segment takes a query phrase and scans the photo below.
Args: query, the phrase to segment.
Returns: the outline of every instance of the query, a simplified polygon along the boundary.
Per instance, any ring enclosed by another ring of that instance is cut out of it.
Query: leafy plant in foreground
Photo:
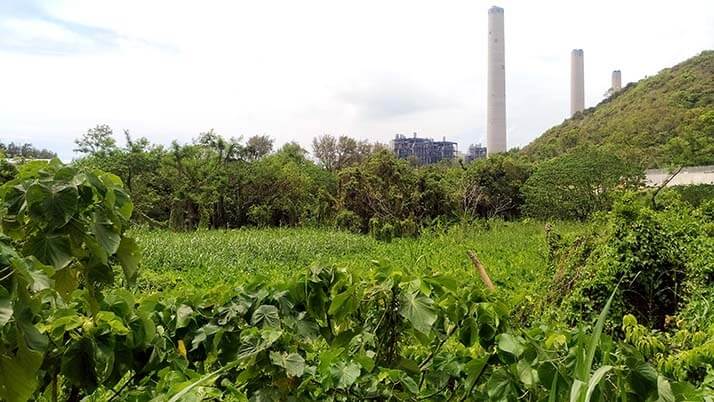
[[[79,172],[56,161],[48,163],[38,163],[25,166],[16,179],[5,184],[1,189],[3,199],[2,224],[3,234],[0,241],[0,399],[12,401],[29,399],[37,387],[51,382],[52,394],[57,394],[57,381],[60,374],[71,383],[71,394],[92,389],[112,375],[121,377],[114,369],[113,334],[128,331],[111,311],[104,310],[101,288],[114,283],[114,265],[122,266],[126,282],[133,281],[137,274],[138,248],[132,239],[124,236],[132,210],[132,205],[119,180],[114,175],[98,172]],[[85,361],[90,359],[96,359],[103,364],[101,378],[90,374]],[[77,295],[84,306],[82,315],[77,315],[70,300]]]

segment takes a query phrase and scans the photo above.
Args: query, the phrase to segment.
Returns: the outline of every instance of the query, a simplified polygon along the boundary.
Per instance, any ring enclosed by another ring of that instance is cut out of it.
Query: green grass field
[[[373,266],[377,262],[399,268],[429,271],[462,271],[465,280],[479,280],[466,254],[466,250],[475,250],[502,294],[515,301],[533,287],[546,266],[546,248],[543,223],[537,222],[492,222],[487,229],[483,224],[454,226],[447,231],[423,233],[419,238],[397,239],[390,243],[379,242],[368,236],[330,230],[302,228],[246,229],[223,231],[203,231],[180,233],[140,229],[132,231],[143,252],[141,285],[148,290],[165,290],[177,287],[193,287],[208,288],[224,285],[233,286],[258,275],[274,280],[285,279],[315,264],[333,265],[350,269],[363,269]],[[574,233],[583,228],[581,224],[561,223],[554,226],[562,234]]]

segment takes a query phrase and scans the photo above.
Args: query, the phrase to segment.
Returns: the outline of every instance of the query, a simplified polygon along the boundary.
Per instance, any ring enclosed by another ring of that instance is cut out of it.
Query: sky
[[[487,9],[494,4],[505,9],[507,131],[509,147],[523,146],[568,116],[570,52],[573,48],[584,48],[586,107],[597,105],[610,85],[611,70],[621,69],[624,86],[714,47],[714,2],[706,0],[652,1],[544,1],[506,0],[500,2],[471,0],[422,1],[418,0],[187,1],[177,0],[0,0],[0,142],[27,142],[56,151],[64,161],[75,157],[73,140],[97,124],[110,124],[120,143],[123,129],[158,143],[188,142],[210,128],[227,137],[270,135],[278,145],[295,140],[309,150],[312,138],[324,134],[343,135],[386,143],[397,133],[454,140],[464,152],[471,143],[485,142],[487,42]]]

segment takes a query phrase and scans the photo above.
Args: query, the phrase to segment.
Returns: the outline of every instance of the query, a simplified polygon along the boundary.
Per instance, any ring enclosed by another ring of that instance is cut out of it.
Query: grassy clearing
[[[395,267],[429,272],[434,271],[463,272],[465,280],[478,280],[471,264],[466,255],[466,250],[474,249],[487,268],[495,283],[514,302],[529,291],[544,270],[546,263],[546,248],[543,223],[538,222],[494,222],[487,227],[483,224],[455,226],[446,231],[428,232],[416,239],[398,239],[390,243],[377,242],[372,237],[330,230],[302,228],[245,229],[225,231],[202,231],[183,233],[137,229],[133,232],[143,252],[142,285],[148,289],[164,289],[183,286],[206,288],[222,285],[234,285],[258,275],[274,280],[285,279],[313,264],[333,265],[354,269],[361,269],[373,266],[375,261]],[[582,228],[582,224],[560,223],[554,226],[561,234],[574,233]]]

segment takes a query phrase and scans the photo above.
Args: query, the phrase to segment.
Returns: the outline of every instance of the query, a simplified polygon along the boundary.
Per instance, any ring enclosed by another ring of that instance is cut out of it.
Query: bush
[[[545,219],[569,219],[584,220],[597,211],[602,211],[610,208],[617,192],[624,188],[636,187],[642,180],[642,170],[628,164],[613,154],[591,147],[579,149],[573,153],[551,159],[538,165],[535,171],[528,179],[522,189],[526,201],[525,210],[529,216]]]
[[[703,202],[714,200],[714,185],[710,184],[701,184],[695,185],[674,186],[667,189],[663,192],[672,192],[678,194],[681,200],[696,208],[700,206]]]
[[[248,211],[248,217],[250,222],[255,225],[259,227],[266,227],[270,225],[272,217],[272,212],[270,207],[266,205],[252,205]]]
[[[559,242],[552,253],[552,266],[555,270],[548,303],[551,312],[572,324],[592,319],[600,310],[616,285],[620,283],[612,308],[614,317],[632,314],[641,322],[652,328],[665,329],[674,316],[687,311],[690,302],[701,299],[706,291],[714,282],[710,257],[714,259],[714,243],[705,235],[703,212],[682,207],[656,211],[638,205],[629,197],[625,197],[611,212],[598,219],[589,233],[571,242]],[[692,326],[700,326],[703,321],[693,320]]]
[[[338,212],[335,218],[335,224],[338,229],[345,230],[349,231],[353,233],[362,233],[362,221],[360,217],[352,211],[343,209]]]

